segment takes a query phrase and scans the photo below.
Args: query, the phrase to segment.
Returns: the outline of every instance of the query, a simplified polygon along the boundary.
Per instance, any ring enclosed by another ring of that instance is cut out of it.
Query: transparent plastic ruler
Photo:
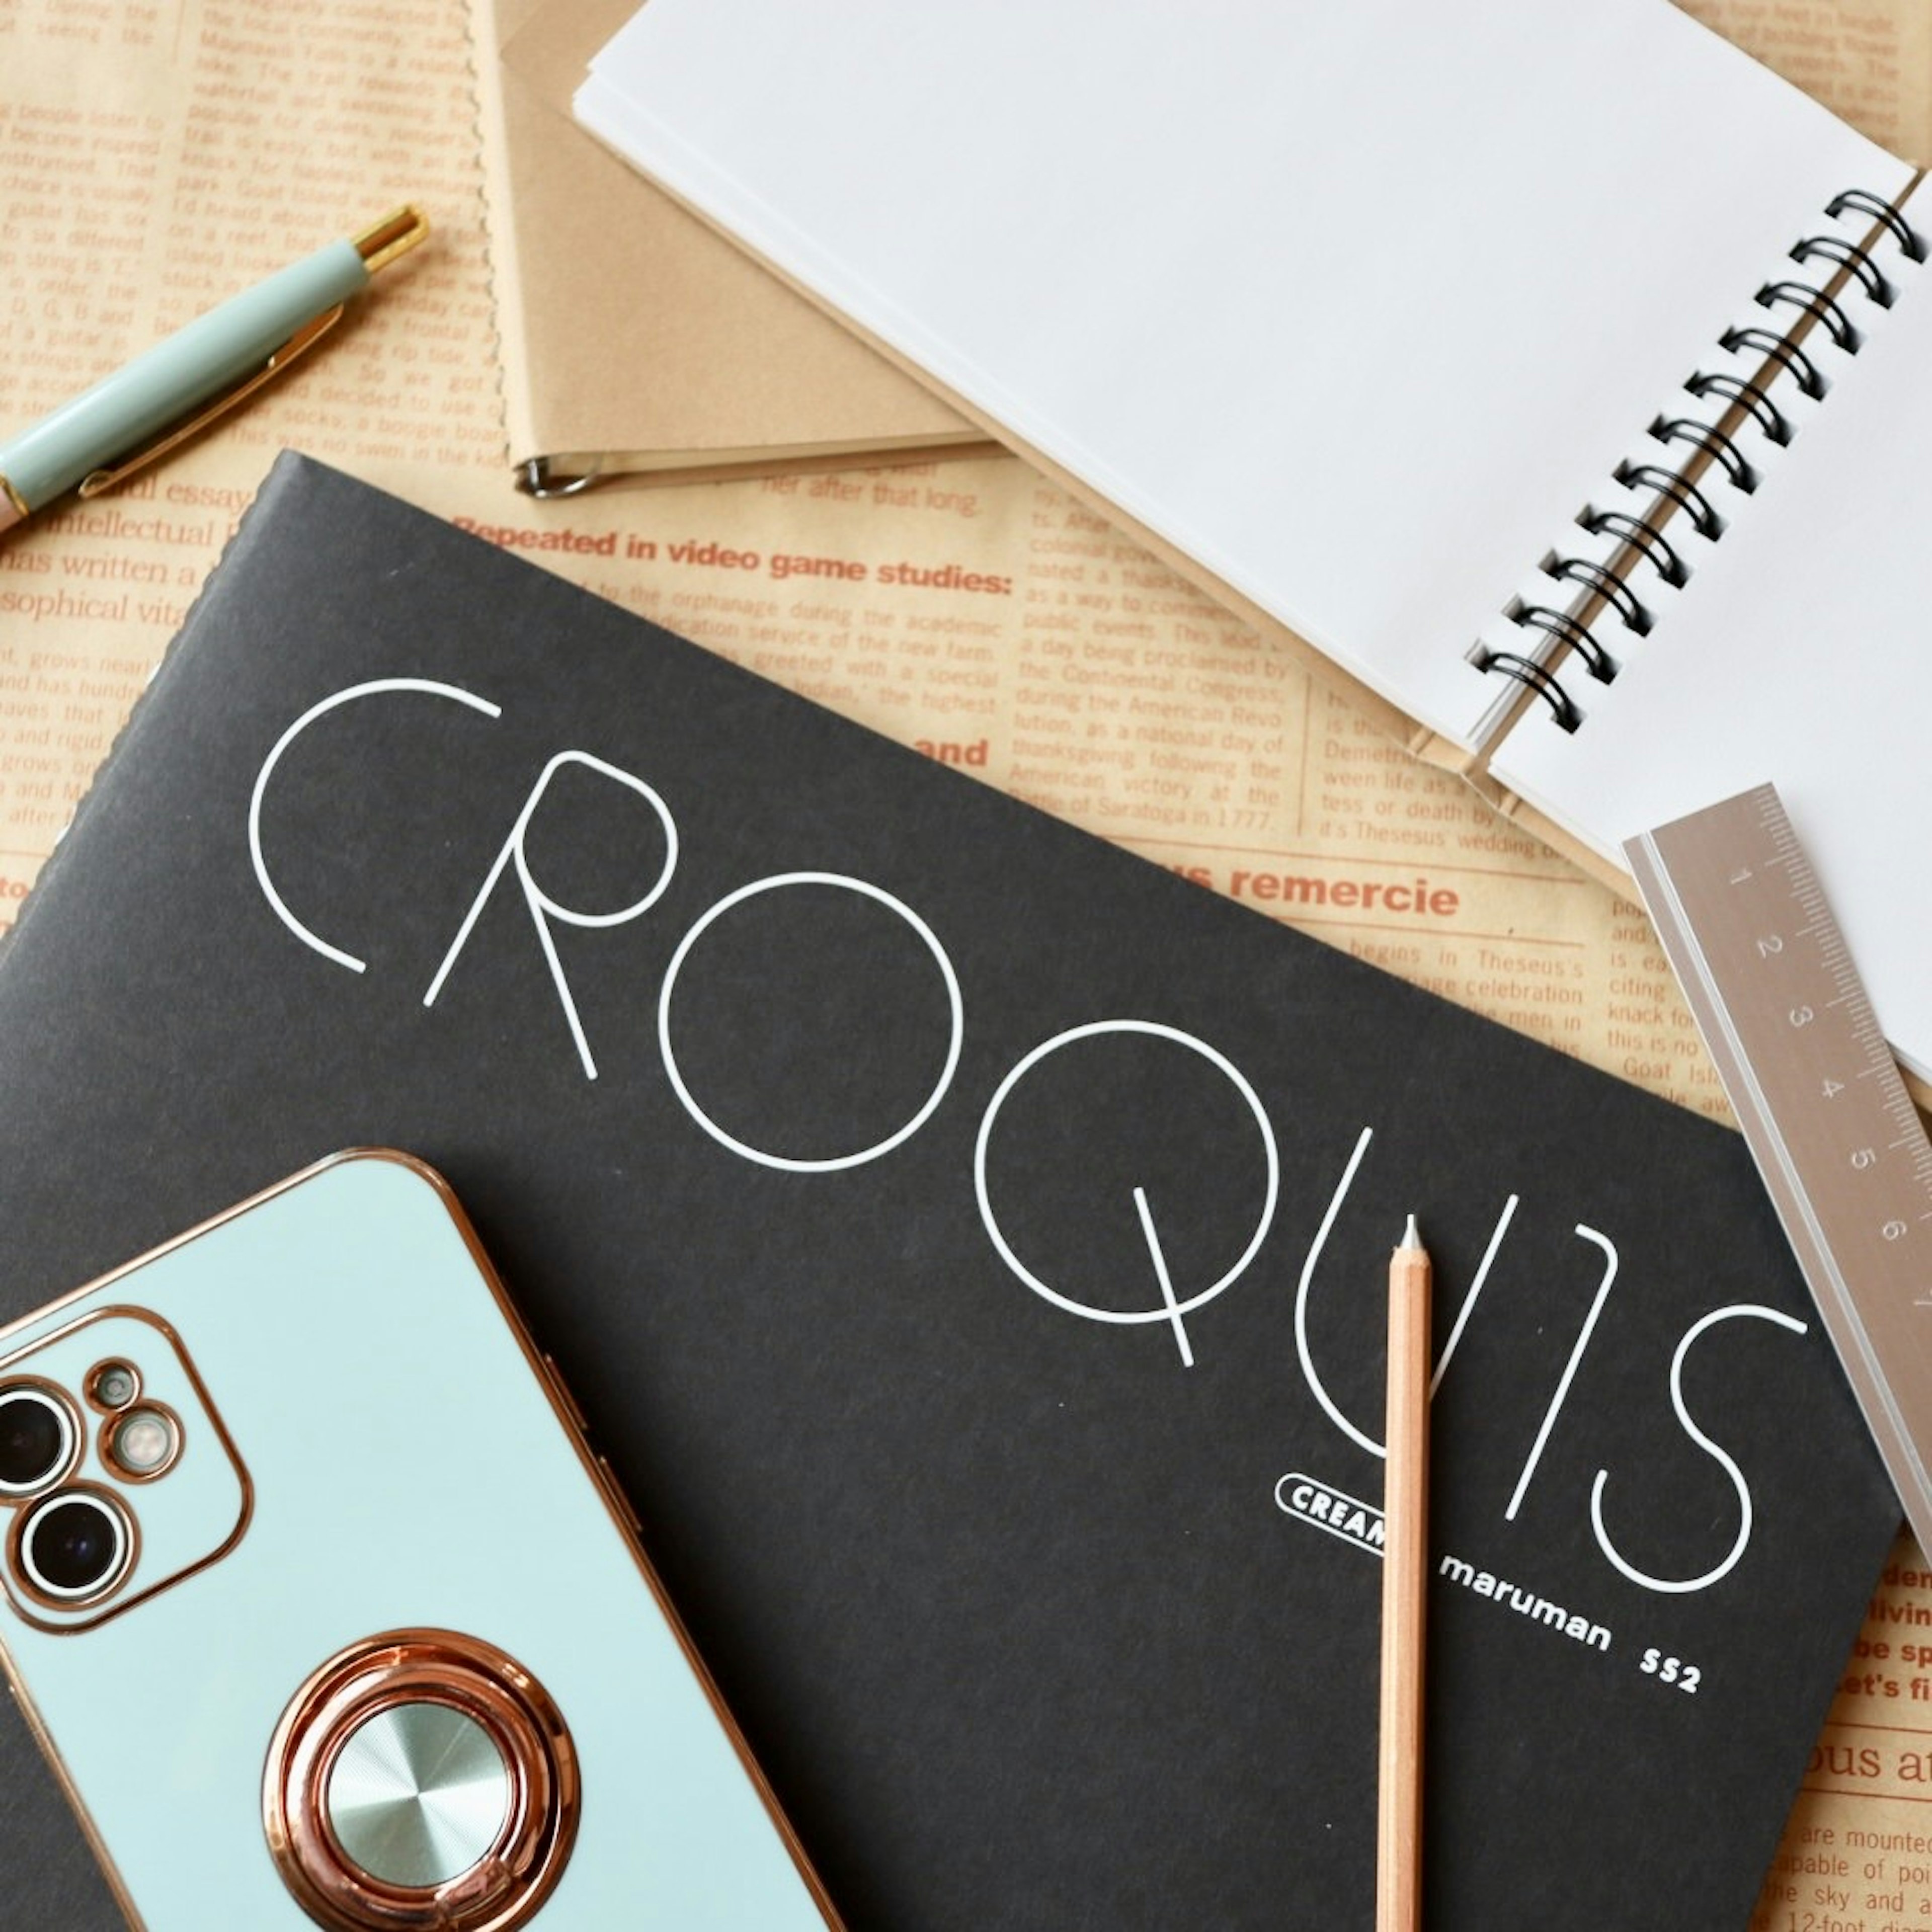
[[[1932,1486],[1925,1458],[1932,1437],[1932,1145],[1899,1074],[1822,892],[1773,788],[1766,785],[1628,842],[1624,850],[1921,1546],[1932,1549]]]

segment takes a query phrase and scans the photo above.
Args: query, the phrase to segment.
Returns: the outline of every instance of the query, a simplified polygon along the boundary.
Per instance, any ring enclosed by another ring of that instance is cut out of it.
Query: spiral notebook
[[[1932,293],[1923,291],[1916,172],[1663,0],[1487,4],[1100,6],[1093,0],[1007,0],[919,13],[871,0],[826,12],[767,0],[654,0],[598,56],[576,100],[579,118],[656,179],[1226,601],[1359,689],[1415,748],[1471,775],[1609,873],[1625,836],[1772,776],[1827,884],[1890,1038],[1918,1076],[1932,1072],[1932,898],[1908,886],[1932,794],[1920,757],[1932,704],[1918,562],[1932,518]],[[976,166],[953,165],[977,129]]]

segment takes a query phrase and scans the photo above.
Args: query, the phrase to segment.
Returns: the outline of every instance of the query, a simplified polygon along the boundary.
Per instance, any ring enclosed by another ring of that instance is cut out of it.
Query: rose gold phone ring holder
[[[334,1932],[512,1932],[534,1915],[561,1876],[576,1835],[580,1781],[574,1750],[560,1711],[538,1682],[506,1653],[478,1638],[439,1630],[408,1630],[370,1637],[330,1658],[300,1687],[272,1736],[263,1780],[263,1820],[269,1848],[285,1886],[313,1919]]]

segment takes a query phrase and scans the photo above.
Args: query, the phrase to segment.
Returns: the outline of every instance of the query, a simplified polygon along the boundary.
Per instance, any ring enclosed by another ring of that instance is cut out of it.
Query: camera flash
[[[178,1429],[172,1419],[156,1408],[140,1408],[129,1412],[114,1428],[111,1441],[112,1459],[128,1476],[139,1478],[156,1474],[172,1461],[179,1446]]]

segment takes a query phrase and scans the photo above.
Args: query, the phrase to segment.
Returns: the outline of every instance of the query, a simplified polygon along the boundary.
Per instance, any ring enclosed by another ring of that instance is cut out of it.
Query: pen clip
[[[93,470],[78,484],[78,495],[90,499],[110,489],[200,432],[216,418],[245,400],[274,376],[283,373],[315,345],[343,316],[345,305],[339,303],[303,326],[270,355],[265,363],[184,419],[170,425],[152,442],[110,466]]]

